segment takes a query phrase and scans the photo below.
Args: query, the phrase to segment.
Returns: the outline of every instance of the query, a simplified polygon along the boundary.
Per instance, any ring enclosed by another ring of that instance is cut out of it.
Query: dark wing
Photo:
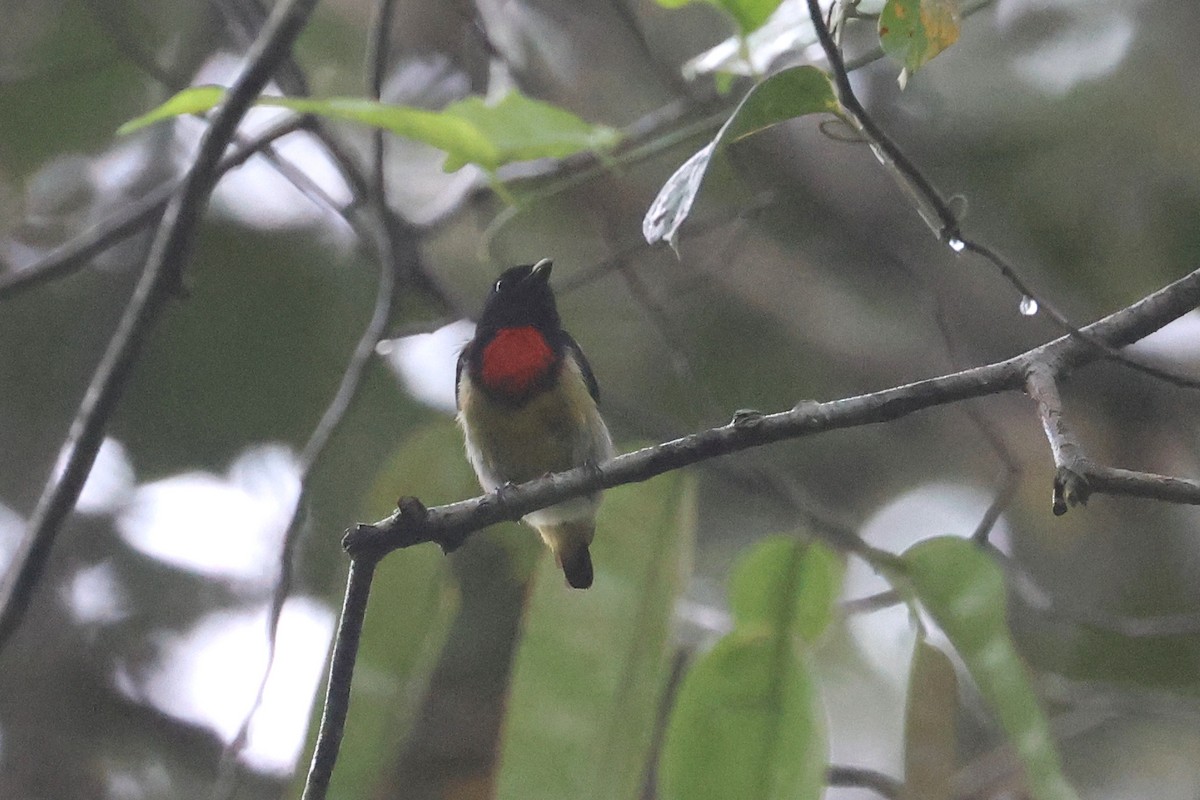
[[[599,389],[597,381],[588,361],[581,348],[578,344],[565,330],[562,334],[564,338],[564,344],[567,353],[575,359],[578,364],[590,394],[595,401],[599,403]]]
[[[456,366],[455,393],[456,407],[458,406],[459,400],[459,385],[464,371],[467,367],[468,359],[468,352],[472,343],[468,343],[461,351],[457,360]]]

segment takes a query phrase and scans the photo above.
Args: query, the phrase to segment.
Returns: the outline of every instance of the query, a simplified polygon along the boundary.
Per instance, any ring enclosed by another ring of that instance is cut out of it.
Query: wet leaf
[[[724,145],[740,140],[774,125],[797,117],[815,113],[829,113],[840,115],[841,109],[827,75],[813,66],[802,66],[781,70],[753,87],[710,143],[688,159],[664,184],[643,219],[643,235],[649,244],[665,241],[675,248],[679,229],[689,214],[712,158]]]

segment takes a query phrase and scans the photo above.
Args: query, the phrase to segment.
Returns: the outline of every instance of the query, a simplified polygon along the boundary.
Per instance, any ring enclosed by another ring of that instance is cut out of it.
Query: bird
[[[463,431],[467,456],[485,492],[577,467],[600,464],[615,454],[611,436],[598,408],[599,390],[594,373],[580,346],[563,328],[549,280],[553,262],[545,258],[534,264],[514,266],[502,272],[490,288],[478,320],[474,336],[462,349],[456,368],[457,419]],[[600,492],[568,500],[525,515],[522,520],[534,528],[555,556],[569,586],[583,590],[593,585],[594,571],[589,547],[594,538]]]

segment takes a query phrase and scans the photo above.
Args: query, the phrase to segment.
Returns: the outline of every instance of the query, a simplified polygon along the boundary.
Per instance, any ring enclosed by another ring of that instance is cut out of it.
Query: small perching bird
[[[614,455],[610,434],[598,410],[598,384],[578,343],[563,329],[549,281],[552,263],[545,258],[535,264],[509,268],[494,283],[484,305],[475,334],[458,359],[456,385],[458,419],[465,435],[467,455],[484,489],[488,491],[587,464],[598,464]],[[584,589],[593,583],[593,568],[589,548],[594,536],[596,515],[600,499],[599,492],[529,513],[522,519],[535,528],[554,554],[570,587]]]

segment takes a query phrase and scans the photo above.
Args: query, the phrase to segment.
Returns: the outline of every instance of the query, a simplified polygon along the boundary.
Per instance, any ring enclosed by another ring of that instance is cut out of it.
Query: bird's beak
[[[544,282],[548,282],[551,273],[552,263],[551,259],[545,258],[540,260],[532,267],[531,276],[539,279]]]

